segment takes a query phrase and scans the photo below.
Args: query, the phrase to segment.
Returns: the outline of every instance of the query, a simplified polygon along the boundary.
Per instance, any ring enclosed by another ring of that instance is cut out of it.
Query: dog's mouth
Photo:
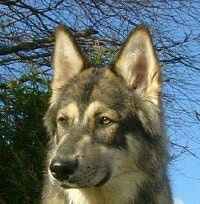
[[[98,181],[97,180],[96,178],[92,178],[89,180],[88,180],[84,178],[76,178],[72,176],[73,177],[68,179],[68,180],[60,182],[60,186],[65,189],[76,188],[85,188],[96,187],[100,187],[107,183],[109,180],[111,176],[111,175],[109,171],[103,178]]]
[[[100,187],[104,185],[106,183],[108,183],[106,182],[110,179],[111,175],[110,173],[107,173],[105,177],[101,180],[100,179],[99,183],[96,184],[95,187]]]

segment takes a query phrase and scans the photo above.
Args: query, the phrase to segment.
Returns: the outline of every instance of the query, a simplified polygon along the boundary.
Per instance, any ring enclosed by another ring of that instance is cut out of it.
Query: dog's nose
[[[55,179],[56,178],[58,180],[62,181],[69,178],[70,175],[73,174],[76,169],[78,165],[78,163],[76,159],[71,159],[65,160],[59,159],[55,159],[51,161],[50,165],[50,169],[51,173]]]

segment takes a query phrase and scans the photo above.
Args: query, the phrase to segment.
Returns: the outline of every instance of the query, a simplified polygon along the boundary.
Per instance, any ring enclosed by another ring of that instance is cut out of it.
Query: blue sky
[[[196,58],[189,58],[194,60],[193,64],[197,67],[198,71],[193,72],[194,70],[187,67],[182,67],[181,65],[177,64],[174,65],[167,74],[170,78],[170,73],[174,73],[173,72],[175,68],[178,72],[173,76],[175,80],[178,79],[176,82],[174,81],[173,85],[178,87],[176,89],[172,89],[167,85],[165,85],[165,93],[171,93],[176,99],[178,103],[171,103],[166,110],[166,115],[168,126],[168,135],[172,141],[180,145],[184,146],[188,146],[190,151],[198,157],[193,156],[186,151],[178,150],[177,154],[181,155],[175,160],[172,163],[169,167],[169,172],[173,194],[175,204],[200,204],[200,122],[195,117],[194,111],[200,112],[200,102],[199,104],[200,96],[200,59],[199,55],[200,45],[200,41],[192,39],[186,43],[185,47],[181,47],[183,53],[188,51],[195,56],[195,54],[199,56]],[[179,17],[189,21],[190,25],[194,26],[192,33],[199,39],[200,32],[200,28],[192,17],[191,19],[188,11],[184,13],[181,13]],[[190,26],[183,26],[177,28],[176,32],[174,29],[174,35],[172,35],[174,40],[179,39],[184,39],[185,32],[190,32]],[[198,14],[199,6],[194,3],[193,8],[196,8],[196,11]],[[176,119],[172,121],[168,120],[172,114]],[[181,120],[181,124],[176,122],[177,118],[180,123]],[[172,27],[166,26],[170,30]]]
[[[194,158],[188,157],[174,164],[175,167],[180,169],[180,171],[173,170],[169,171],[172,173],[173,171],[173,176],[171,173],[171,182],[173,190],[174,198],[175,198],[180,201],[184,204],[199,204],[200,202],[200,160]],[[177,203],[178,204],[178,200]]]
[[[175,204],[200,204],[200,141],[199,143],[195,142],[191,142],[190,147],[193,151],[199,158],[193,157],[195,156],[185,154],[178,159],[179,160],[174,162],[168,167],[170,167],[170,171],[169,172],[171,180],[171,184],[173,191],[173,195],[175,199]],[[192,130],[197,135],[197,137],[200,132],[198,128],[193,127],[190,131]]]
[[[180,155],[169,165],[169,177],[170,177],[173,194],[175,204],[200,204],[200,121],[192,122],[190,121],[189,117],[192,117],[192,112],[190,116],[177,114],[177,117],[183,117],[186,122],[178,125],[180,125],[176,131],[175,130],[172,122],[168,127],[168,134],[171,140],[177,144],[183,146],[188,146],[190,151],[196,155],[196,157],[191,154],[183,149],[179,149],[177,152],[171,149],[171,154],[175,153]],[[176,111],[173,107],[169,110],[170,114],[174,114],[176,117]],[[199,112],[199,107],[198,103],[193,105]],[[196,98],[199,98],[200,93],[199,85],[197,88],[199,95],[196,95]],[[185,110],[190,105],[186,103],[185,106]],[[195,118],[194,114],[193,116],[194,120]],[[189,94],[190,98],[192,96]],[[177,125],[174,126],[177,128]]]

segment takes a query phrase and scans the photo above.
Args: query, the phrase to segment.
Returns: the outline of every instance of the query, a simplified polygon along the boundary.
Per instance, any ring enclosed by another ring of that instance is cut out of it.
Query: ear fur
[[[57,27],[55,37],[55,41],[54,58],[53,65],[54,69],[52,87],[52,96],[51,103],[55,99],[56,99],[62,88],[67,82],[68,80],[80,72],[84,67],[86,62],[81,52],[78,47],[69,30],[67,30],[65,26],[61,25]]]
[[[114,63],[114,72],[115,72],[127,81],[128,85],[132,87],[135,91],[154,103],[158,105],[161,99],[161,90],[162,86],[161,79],[161,75],[158,61],[155,52],[150,34],[148,28],[144,26],[138,26],[135,30],[131,32]]]

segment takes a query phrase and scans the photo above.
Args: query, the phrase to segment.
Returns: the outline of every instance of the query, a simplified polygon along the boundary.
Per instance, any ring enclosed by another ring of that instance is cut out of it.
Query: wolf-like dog
[[[48,152],[46,176],[42,197],[42,204],[169,204],[173,203],[167,172],[168,154],[162,108],[162,78],[158,60],[152,42],[149,30],[146,26],[142,25],[132,31],[114,60],[105,67],[94,67],[80,50],[69,31],[63,26],[57,27],[53,62],[54,68],[50,106],[44,118],[48,133],[51,139]]]

